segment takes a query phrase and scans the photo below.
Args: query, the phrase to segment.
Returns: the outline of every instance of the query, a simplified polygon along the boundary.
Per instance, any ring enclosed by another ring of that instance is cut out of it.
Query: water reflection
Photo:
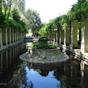
[[[60,81],[56,80],[54,76],[54,71],[50,71],[47,76],[43,76],[39,74],[39,72],[33,69],[29,69],[28,67],[24,68],[26,69],[26,76],[28,79],[27,78],[27,82],[30,86],[30,81],[32,83],[33,87],[34,88],[60,88],[60,86],[58,87],[56,86],[60,84]]]
[[[80,65],[77,61],[73,61],[71,62],[67,62],[64,64],[65,68],[65,70],[63,66],[59,67],[55,68],[57,67],[50,69],[52,68],[46,67],[48,68],[44,67],[46,68],[37,65],[37,66],[32,65],[31,67],[29,64],[24,65],[26,64],[22,65],[22,67],[18,69],[20,70],[17,70],[16,74],[14,74],[12,79],[9,84],[9,87],[6,88],[87,88],[88,84],[87,82],[88,78],[88,73],[86,70],[84,78],[82,80],[80,73]]]
[[[60,85],[60,81],[56,79],[54,75],[54,71],[50,71],[46,70],[42,69],[44,70],[39,69],[35,69],[37,70],[31,68],[26,65],[26,66],[21,69],[20,68],[18,73],[20,74],[15,74],[15,78],[14,76],[12,80],[11,79],[9,86],[10,84],[9,88],[61,88]]]

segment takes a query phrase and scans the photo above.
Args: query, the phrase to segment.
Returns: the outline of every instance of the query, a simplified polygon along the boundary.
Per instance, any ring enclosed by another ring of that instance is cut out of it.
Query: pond
[[[20,61],[22,62],[17,64],[19,65],[14,65],[15,69],[12,69],[8,71],[10,72],[6,72],[2,78],[0,78],[3,81],[0,84],[0,88],[88,88],[88,66],[86,66],[84,74],[85,74],[84,77],[81,77],[80,65],[79,61],[78,61],[75,59],[71,57],[70,58],[70,59],[64,62],[61,62],[61,64],[57,63],[56,62],[54,66],[49,65],[51,64],[46,65],[42,64],[40,66],[39,62],[38,64],[28,63],[30,62]]]
[[[67,62],[60,67],[59,65],[59,67],[55,67],[55,69],[53,66],[52,70],[50,67],[45,68],[47,67],[43,67],[36,65],[30,64],[25,62],[21,63],[17,69],[16,69],[11,77],[11,78],[6,87],[0,87],[1,88],[87,88],[88,85],[87,84],[85,81],[85,79],[82,81],[80,73],[79,65],[78,61],[73,61],[70,63],[68,62],[70,61]],[[86,80],[88,78],[87,75],[85,76]],[[65,69],[64,67],[65,65]]]

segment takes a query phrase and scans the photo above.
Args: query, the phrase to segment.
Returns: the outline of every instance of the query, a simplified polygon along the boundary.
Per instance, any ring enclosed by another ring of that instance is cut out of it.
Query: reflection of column
[[[2,72],[3,69],[3,54],[1,53],[0,61],[1,63],[0,64],[0,68]]]
[[[82,88],[84,88],[84,64],[85,66],[84,61],[81,61],[80,66],[81,70],[80,68],[81,72],[81,79],[80,83]]]
[[[8,60],[9,62],[8,58],[9,60],[8,55],[8,51],[6,51],[6,68],[8,68],[8,62],[9,64]]]
[[[12,51],[10,47],[10,65],[12,65]]]
[[[80,65],[81,71],[81,76],[83,79],[84,75],[84,65],[85,65],[84,61],[81,61]]]

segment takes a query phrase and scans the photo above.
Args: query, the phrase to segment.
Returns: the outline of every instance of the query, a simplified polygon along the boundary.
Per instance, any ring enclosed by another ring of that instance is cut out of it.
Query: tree
[[[28,9],[26,13],[25,14],[25,15],[28,20],[29,21],[27,27],[28,25],[29,30],[30,28],[35,35],[36,30],[37,32],[38,30],[41,25],[41,20],[38,13],[35,11]]]
[[[21,12],[24,13],[25,11],[25,0],[19,0],[18,2],[18,6]]]

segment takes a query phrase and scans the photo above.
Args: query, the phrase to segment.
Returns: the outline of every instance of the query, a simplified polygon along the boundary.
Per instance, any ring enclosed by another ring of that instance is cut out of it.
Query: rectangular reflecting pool
[[[81,74],[79,61],[75,60],[70,60],[68,61],[63,63],[63,65],[50,69],[52,68],[48,68],[51,66],[47,66],[47,69],[46,67],[42,67],[37,65],[30,64],[25,62],[20,63],[15,69],[12,69],[15,71],[11,72],[10,71],[6,73],[5,73],[1,80],[0,84],[0,88],[88,88],[88,67],[86,66],[84,74],[84,77],[81,77]]]

